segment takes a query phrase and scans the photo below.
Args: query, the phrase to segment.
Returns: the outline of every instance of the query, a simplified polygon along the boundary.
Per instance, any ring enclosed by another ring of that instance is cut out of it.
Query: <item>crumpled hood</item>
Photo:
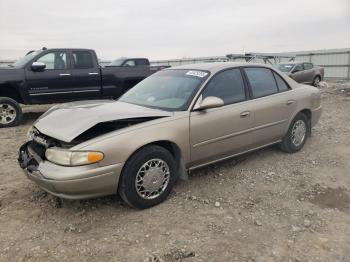
[[[170,112],[149,108],[122,102],[110,100],[92,100],[90,101],[84,101],[62,104],[52,107],[37,120],[34,125],[40,132],[46,135],[68,143],[87,130],[99,123],[124,119],[147,117],[164,117],[174,115]]]

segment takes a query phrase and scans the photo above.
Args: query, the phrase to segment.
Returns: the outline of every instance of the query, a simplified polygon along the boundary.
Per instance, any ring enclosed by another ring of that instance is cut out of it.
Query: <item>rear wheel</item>
[[[14,100],[10,98],[4,97],[0,97],[0,128],[7,127],[15,126],[19,124],[22,118],[22,111],[20,105]]]
[[[289,128],[287,133],[280,144],[279,145],[282,151],[290,153],[294,153],[302,149],[307,139],[309,132],[310,126],[310,122],[306,115],[302,113],[299,113],[293,120]]]
[[[128,160],[124,168],[120,179],[118,191],[124,201],[133,207],[143,209],[151,207],[160,203],[166,199],[177,179],[176,168],[176,163],[173,157],[169,151],[159,146],[153,145],[151,146],[147,146],[136,153]]]
[[[315,76],[313,80],[313,81],[312,85],[316,87],[319,87],[320,85],[321,80],[320,76]]]

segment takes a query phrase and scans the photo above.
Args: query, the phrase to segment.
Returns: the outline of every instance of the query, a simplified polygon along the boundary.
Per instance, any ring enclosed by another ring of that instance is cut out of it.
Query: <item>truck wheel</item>
[[[129,158],[129,159],[124,167],[121,178],[120,178],[118,191],[123,200],[132,207],[140,209],[148,208],[156,205],[164,201],[167,197],[176,181],[177,176],[176,169],[176,164],[174,159],[170,152],[162,147],[153,145],[151,146],[147,146],[142,149]]]
[[[22,110],[19,104],[14,100],[10,98],[4,97],[0,97],[0,128],[9,127],[15,126],[19,124],[22,119]]]
[[[320,76],[315,76],[313,80],[313,81],[312,85],[316,87],[319,87],[321,80]]]

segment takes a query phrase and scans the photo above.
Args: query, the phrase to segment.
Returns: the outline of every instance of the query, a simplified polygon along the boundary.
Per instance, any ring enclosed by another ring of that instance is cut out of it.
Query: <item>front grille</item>
[[[60,142],[55,139],[41,133],[36,129],[35,130],[31,136],[32,140],[29,143],[29,145],[34,152],[42,159],[44,159],[46,150],[48,148],[56,146],[60,147]]]
[[[38,143],[34,140],[33,140],[29,142],[28,145],[32,151],[39,156],[40,156],[41,159],[44,159],[46,150],[46,147],[43,145]]]

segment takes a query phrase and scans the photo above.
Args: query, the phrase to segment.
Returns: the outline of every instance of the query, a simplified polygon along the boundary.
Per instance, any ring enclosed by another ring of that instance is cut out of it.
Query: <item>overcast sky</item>
[[[111,59],[128,56],[139,56],[148,57],[153,60],[163,59],[220,55],[240,52],[275,52],[350,47],[350,0],[197,0],[125,0],[61,0],[57,1],[43,0],[0,0],[0,59],[17,58],[23,55],[26,51],[43,47],[71,47],[94,48],[101,59]]]

